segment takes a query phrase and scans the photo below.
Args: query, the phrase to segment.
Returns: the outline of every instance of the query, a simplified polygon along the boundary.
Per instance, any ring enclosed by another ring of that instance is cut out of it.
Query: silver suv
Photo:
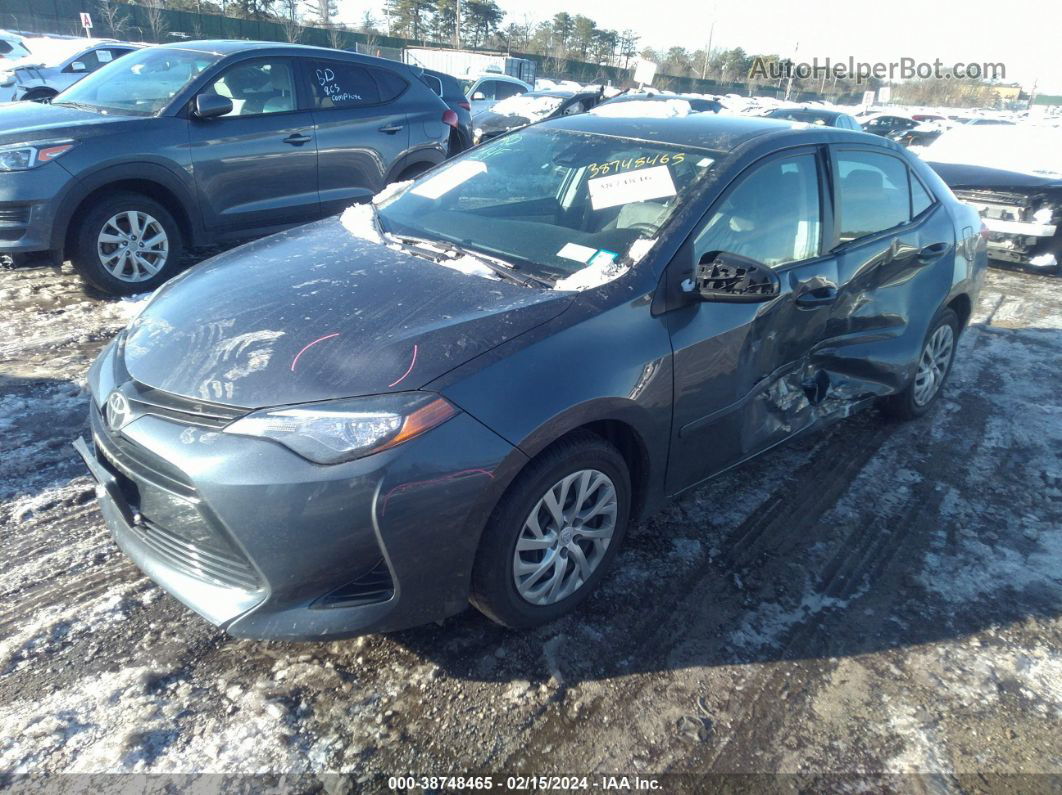
[[[0,102],[24,100],[46,102],[87,75],[107,64],[143,46],[111,40],[42,37],[26,39],[22,43],[30,50],[28,55],[13,61],[5,61],[0,68]]]

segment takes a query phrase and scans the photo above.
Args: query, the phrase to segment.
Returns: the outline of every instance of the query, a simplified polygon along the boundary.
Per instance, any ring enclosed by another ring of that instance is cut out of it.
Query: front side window
[[[63,71],[68,73],[75,72],[92,72],[98,69],[101,64],[96,51],[90,50],[81,54],[70,63]],[[80,64],[83,68],[74,67],[75,63]]]
[[[910,206],[906,163],[889,155],[858,151],[843,151],[837,154],[837,180],[838,210],[840,221],[840,241],[845,242],[884,231],[908,222]]]
[[[744,256],[773,267],[810,258],[819,255],[821,234],[821,214],[818,172],[815,156],[808,154],[771,160],[740,179],[695,238],[694,251],[697,262],[705,254],[712,251],[724,251]]]
[[[72,103],[104,113],[151,115],[160,111],[207,69],[221,58],[217,54],[192,50],[153,47],[138,50],[111,62],[76,83],[53,100],[53,104]]]
[[[546,278],[563,278],[591,265],[637,260],[656,240],[676,209],[688,200],[720,154],[703,149],[544,128],[531,128],[485,143],[472,152],[453,159],[378,208],[383,229],[395,235],[447,241],[510,261],[525,271]]]
[[[291,62],[284,60],[257,60],[234,65],[208,86],[204,93],[214,93],[231,99],[234,109],[224,117],[251,116],[296,110],[295,87]]]

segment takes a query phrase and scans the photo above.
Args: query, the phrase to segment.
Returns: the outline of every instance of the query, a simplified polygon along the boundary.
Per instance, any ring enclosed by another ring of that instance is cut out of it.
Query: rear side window
[[[425,83],[436,95],[442,97],[443,95],[443,86],[441,80],[433,75],[423,74],[422,79]]]
[[[840,240],[845,242],[877,233],[908,222],[910,206],[907,167],[901,160],[887,155],[858,151],[842,151],[837,154],[837,176],[838,206],[841,227]]]
[[[395,72],[385,69],[370,68],[369,71],[376,80],[379,89],[381,102],[389,102],[395,99],[403,93],[408,85],[406,81]]]
[[[912,218],[916,217],[932,205],[932,199],[924,187],[915,175],[912,172],[910,176],[911,190],[911,204],[912,208],[911,212]]]
[[[724,251],[748,257],[770,266],[775,267],[817,256],[820,246],[821,213],[817,164],[814,156],[809,154],[768,161],[742,177],[695,239],[694,250],[698,260],[707,252]]]
[[[408,84],[401,76],[389,70],[364,67],[359,64],[334,61],[312,60],[308,62],[314,107],[319,109],[348,108],[376,105],[391,101],[404,92]]]

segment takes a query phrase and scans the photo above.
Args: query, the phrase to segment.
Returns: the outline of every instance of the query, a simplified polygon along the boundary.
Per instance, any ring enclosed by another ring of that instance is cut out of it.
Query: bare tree
[[[329,46],[335,49],[342,49],[343,45],[345,44],[346,38],[345,34],[341,26],[337,24],[331,24],[328,29],[328,36]]]
[[[128,25],[129,21],[127,16],[120,7],[116,0],[99,0],[98,5],[98,9],[101,17],[109,29],[112,36],[116,38],[122,38],[123,32]]]
[[[163,0],[145,0],[143,5],[149,28],[156,42],[162,42],[169,30],[168,23],[163,4]]]
[[[302,38],[304,31],[303,25],[296,19],[292,19],[286,16],[280,18],[280,23],[282,27],[286,41],[290,43],[298,43]]]

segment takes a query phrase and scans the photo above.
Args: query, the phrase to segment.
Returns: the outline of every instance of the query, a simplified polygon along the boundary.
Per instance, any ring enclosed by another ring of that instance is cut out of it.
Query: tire
[[[103,292],[116,295],[128,295],[150,291],[175,274],[183,253],[183,241],[179,227],[167,209],[149,197],[137,193],[121,192],[106,197],[93,206],[80,220],[74,234],[71,259],[74,266],[86,282]],[[165,236],[162,243],[151,244],[146,251],[123,247],[117,242],[104,242],[101,236],[105,235],[116,240],[124,239],[126,247],[159,241],[159,233]],[[136,214],[139,226],[144,226],[145,235],[138,235],[131,225],[129,214]],[[103,252],[109,252],[119,259],[110,261],[114,274],[104,265],[104,256]],[[134,256],[121,253],[134,251]],[[158,267],[153,274],[150,267]]]
[[[620,452],[597,435],[587,432],[576,434],[551,446],[521,472],[494,510],[483,533],[473,570],[471,602],[490,619],[509,628],[526,628],[550,622],[573,610],[594,590],[607,571],[623,541],[628,524],[631,500],[630,473]],[[583,524],[573,520],[580,485],[589,486],[581,505],[585,512],[596,506],[606,508]],[[560,500],[567,524],[558,534],[551,510],[543,503],[551,493]],[[529,527],[533,511],[539,520],[536,525],[543,535],[537,544]],[[540,603],[532,603],[517,586],[519,576],[524,593],[543,592]],[[592,539],[578,533],[606,534],[611,525],[611,537]],[[574,502],[568,504],[562,484],[571,477],[567,493]],[[516,567],[517,553],[526,569],[518,575]],[[609,486],[614,496],[614,510],[609,511]],[[551,584],[559,577],[560,582],[555,590]]]
[[[918,369],[911,382],[902,392],[884,398],[881,404],[882,411],[889,416],[902,420],[911,420],[924,415],[934,404],[944,387],[950,374],[959,337],[960,324],[956,313],[950,309],[943,309],[931,325],[919,353]],[[950,340],[945,360],[942,364],[939,359],[942,354],[940,340],[949,336],[944,327],[950,331]],[[927,394],[923,385],[927,376],[933,380],[931,391]],[[926,363],[935,356],[938,360],[935,367]]]

